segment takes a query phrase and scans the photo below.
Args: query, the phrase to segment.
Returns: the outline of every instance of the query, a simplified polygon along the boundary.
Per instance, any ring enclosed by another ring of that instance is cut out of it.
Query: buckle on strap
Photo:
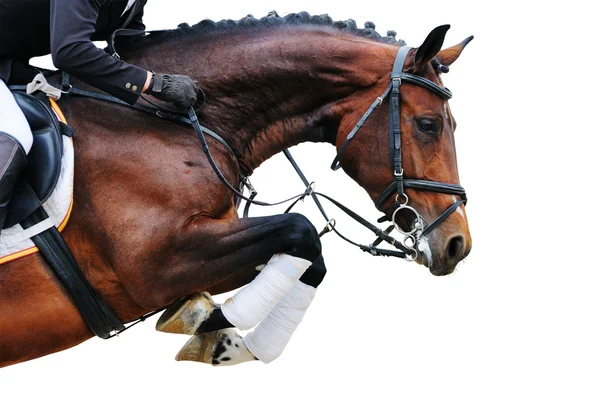
[[[323,229],[319,234],[319,237],[321,237],[327,233],[331,232],[335,227],[336,225],[336,220],[332,218],[332,219],[329,220]]]
[[[257,192],[256,190],[251,183],[249,178],[246,176],[242,176],[241,180],[243,184],[244,185],[246,186],[252,195],[256,196]]]

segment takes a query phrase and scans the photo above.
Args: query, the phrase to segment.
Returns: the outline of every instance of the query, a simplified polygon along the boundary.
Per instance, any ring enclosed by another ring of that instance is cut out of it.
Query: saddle
[[[51,108],[49,100],[45,95],[35,96],[20,92],[13,92],[13,96],[24,114],[32,130],[34,139],[32,148],[27,157],[27,165],[26,169],[15,186],[8,211],[5,228],[18,224],[30,215],[48,199],[55,188],[59,179],[63,149],[62,135],[72,137],[74,129],[59,121]]]
[[[50,100],[43,93],[36,96],[16,91],[13,95],[24,114],[32,130],[34,139],[32,148],[27,158],[27,167],[17,183],[11,200],[5,225],[7,228],[19,223],[24,230],[33,229],[47,221],[49,217],[42,205],[49,198],[56,187],[61,173],[63,146],[62,135],[72,137],[74,130],[56,118],[50,104]],[[96,335],[104,339],[112,337],[126,328],[114,312],[94,291],[79,268],[76,261],[56,227],[52,227],[42,230],[30,238],[37,247],[50,267],[69,293],[91,331]]]

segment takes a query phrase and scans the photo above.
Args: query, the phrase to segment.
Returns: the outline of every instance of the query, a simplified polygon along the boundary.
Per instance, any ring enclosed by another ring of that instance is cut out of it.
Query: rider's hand
[[[161,100],[173,103],[177,107],[181,109],[186,109],[190,106],[196,103],[199,88],[196,83],[187,76],[179,75],[155,74],[152,79],[148,89],[146,93],[150,94]]]

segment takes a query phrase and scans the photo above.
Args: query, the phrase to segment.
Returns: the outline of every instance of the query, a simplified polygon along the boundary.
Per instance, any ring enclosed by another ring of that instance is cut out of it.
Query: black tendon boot
[[[12,137],[5,133],[0,131],[0,231],[2,230],[7,213],[9,203],[12,196],[13,189],[19,175],[25,167],[26,163],[26,153],[22,146]]]

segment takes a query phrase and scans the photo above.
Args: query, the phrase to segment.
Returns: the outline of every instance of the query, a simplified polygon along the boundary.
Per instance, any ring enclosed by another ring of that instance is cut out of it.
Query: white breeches
[[[28,154],[33,143],[33,136],[29,125],[25,117],[16,102],[12,94],[4,82],[0,78],[0,130],[16,139],[23,147]]]

